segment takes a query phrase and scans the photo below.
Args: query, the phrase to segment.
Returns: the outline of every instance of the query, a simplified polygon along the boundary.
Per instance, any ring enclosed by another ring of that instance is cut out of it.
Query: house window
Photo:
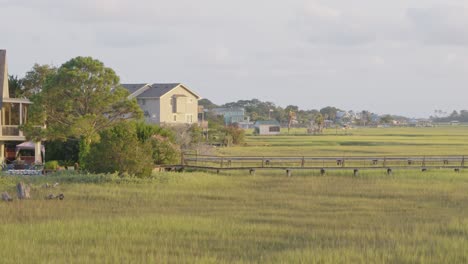
[[[171,100],[172,111],[173,113],[177,113],[177,97],[173,97]]]
[[[191,115],[186,115],[186,122],[188,123],[192,123],[193,121],[193,115],[189,114]]]
[[[269,132],[280,132],[280,127],[276,126],[273,126],[269,127]]]

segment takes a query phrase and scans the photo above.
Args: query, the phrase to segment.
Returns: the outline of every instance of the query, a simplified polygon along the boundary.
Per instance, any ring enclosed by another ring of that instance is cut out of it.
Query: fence
[[[457,171],[465,167],[465,156],[461,155],[443,156],[354,156],[332,157],[316,157],[304,156],[284,157],[276,156],[264,157],[252,156],[248,157],[236,156],[213,156],[184,153],[182,157],[181,164],[182,168],[202,169],[215,170],[236,170],[247,169],[253,172],[258,169],[282,169],[288,171],[301,169],[318,170],[324,173],[327,170],[335,170],[352,169],[356,175],[358,170],[373,169],[385,169],[389,174],[394,169],[420,169],[424,171],[428,169],[440,168],[453,169]]]

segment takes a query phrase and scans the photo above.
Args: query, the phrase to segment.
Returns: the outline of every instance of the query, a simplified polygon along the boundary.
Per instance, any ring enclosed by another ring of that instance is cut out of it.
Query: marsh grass
[[[240,146],[228,148],[219,148],[218,153],[223,155],[282,156],[338,156],[361,155],[369,156],[376,155],[380,156],[391,155],[468,155],[468,126],[453,127],[415,128],[359,128],[348,131],[346,136],[342,131],[336,134],[334,129],[330,129],[326,130],[324,135],[305,135],[305,130],[297,129],[293,130],[290,135],[284,134],[277,136],[256,136],[250,135],[246,137],[246,142],[244,146]]]
[[[252,176],[239,173],[217,175],[208,173],[163,173],[146,180],[135,179],[123,182],[111,175],[74,175],[76,180],[69,180],[73,175],[51,176],[44,178],[0,178],[1,188],[11,190],[19,179],[33,184],[33,200],[0,203],[0,259],[5,263],[227,263],[346,263],[355,262],[378,263],[388,262],[409,263],[462,263],[467,261],[468,233],[468,174],[439,170],[430,172],[402,171],[390,176],[367,171],[356,178],[345,172],[336,172],[323,176],[302,172],[288,178],[281,173],[265,172]],[[41,198],[51,191],[66,193],[65,201],[48,201]],[[43,189],[41,184],[57,180],[61,183],[57,189]]]
[[[222,172],[218,174],[203,172],[157,173],[147,180],[115,175],[83,175],[70,172],[36,177],[0,176],[0,190],[15,194],[15,184],[21,180],[32,185],[32,200],[0,202],[0,263],[468,263],[468,170],[456,173],[451,170],[395,170],[390,177],[383,171],[361,171],[356,178],[350,170],[328,171],[323,177],[316,171],[293,171],[292,177],[286,177],[284,171],[259,171],[254,175],[248,175],[247,171]],[[247,146],[219,150],[224,153],[301,153],[315,155],[343,153],[368,153],[372,155],[385,153],[446,154],[468,152],[467,128],[372,130],[353,131],[351,136],[330,135],[313,137],[296,135],[273,137],[248,137]],[[43,199],[49,193],[65,193],[65,201]],[[41,187],[46,183],[60,182],[56,189]]]

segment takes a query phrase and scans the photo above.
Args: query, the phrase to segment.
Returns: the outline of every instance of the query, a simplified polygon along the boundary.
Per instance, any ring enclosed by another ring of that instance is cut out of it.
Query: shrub
[[[139,141],[144,144],[148,145],[151,149],[151,154],[154,164],[171,164],[178,163],[180,155],[180,147],[175,143],[176,137],[172,130],[160,127],[156,125],[152,125],[144,123],[136,123],[136,131]],[[186,126],[178,128],[187,132],[192,130],[186,130]]]
[[[47,161],[44,165],[44,169],[49,170],[57,170],[59,167],[59,162],[55,160],[51,160],[53,161]]]
[[[92,172],[97,173],[109,173],[118,172],[121,174],[128,174],[140,177],[146,177],[150,176],[153,168],[152,153],[151,145],[140,142],[137,137],[136,127],[134,123],[127,122],[117,125],[111,129],[102,132],[100,142],[92,145],[89,154],[86,159],[87,169]]]
[[[159,135],[154,135],[149,139],[148,143],[151,145],[153,162],[156,164],[174,164],[179,162],[180,151],[177,145],[170,141],[170,139]]]
[[[225,141],[226,145],[230,145],[232,142],[232,144],[237,145],[244,143],[245,139],[245,131],[237,126],[235,125],[231,125],[233,126],[228,126],[223,129],[223,131],[225,134]]]

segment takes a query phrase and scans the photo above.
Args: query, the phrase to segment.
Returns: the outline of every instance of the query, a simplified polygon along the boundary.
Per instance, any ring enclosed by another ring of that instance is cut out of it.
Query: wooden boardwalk
[[[360,170],[384,170],[389,174],[398,169],[404,170],[415,169],[426,171],[430,169],[452,169],[457,172],[466,168],[465,163],[465,155],[435,156],[348,156],[336,157],[324,156],[320,157],[304,156],[290,156],[286,157],[278,156],[216,156],[189,154],[185,153],[182,157],[180,165],[172,166],[175,169],[213,170],[217,172],[233,170],[248,170],[252,175],[257,170],[284,170],[290,177],[292,170],[319,170],[323,175],[328,170],[351,170],[356,176]]]

